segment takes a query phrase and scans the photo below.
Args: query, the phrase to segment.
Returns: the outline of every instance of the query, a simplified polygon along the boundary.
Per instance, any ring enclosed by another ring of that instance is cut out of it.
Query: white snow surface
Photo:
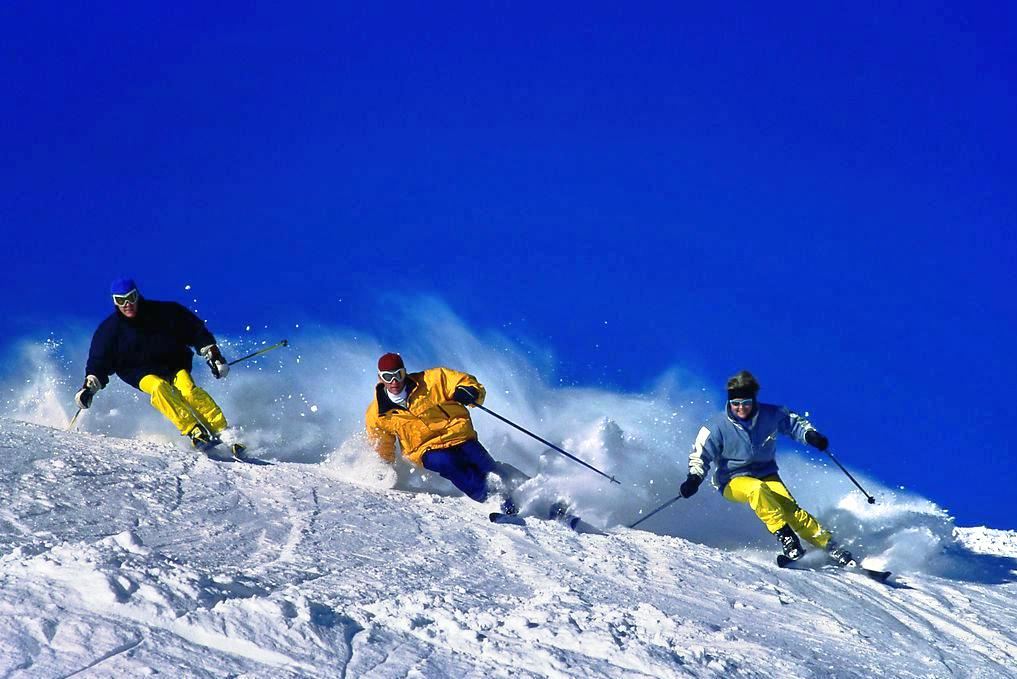
[[[223,463],[163,442],[66,431],[0,417],[0,677],[13,677],[514,677],[1014,677],[1017,672],[1017,533],[984,528],[954,528],[944,512],[919,499],[892,496],[873,508],[845,492],[831,509],[846,527],[851,516],[869,548],[869,564],[898,573],[888,586],[851,572],[780,570],[772,563],[776,545],[736,547],[621,527],[608,511],[589,517],[608,534],[576,534],[561,524],[529,517],[525,527],[489,523],[488,508],[415,479],[401,479],[350,441],[321,463],[279,462],[273,466]],[[710,517],[711,498],[697,504],[704,533],[723,534],[731,519]],[[575,444],[582,449],[612,448],[612,427],[600,427]],[[598,477],[572,473],[576,485],[600,486]]]

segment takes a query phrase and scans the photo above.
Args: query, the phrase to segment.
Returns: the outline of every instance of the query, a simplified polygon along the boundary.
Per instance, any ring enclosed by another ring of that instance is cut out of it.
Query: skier
[[[389,464],[395,463],[395,445],[398,440],[403,457],[415,465],[434,472],[446,479],[474,501],[485,503],[491,490],[487,475],[494,474],[500,481],[500,488],[494,489],[502,498],[501,509],[504,514],[515,515],[519,510],[510,494],[529,477],[512,465],[494,460],[478,440],[467,407],[483,403],[486,389],[471,375],[441,367],[408,374],[400,354],[387,353],[378,360],[379,383],[366,413],[367,435],[380,457]]]
[[[152,406],[174,424],[182,434],[188,437],[195,448],[205,451],[221,442],[219,436],[227,427],[227,422],[219,406],[206,391],[195,385],[191,376],[193,347],[205,358],[215,378],[219,380],[228,374],[229,368],[213,336],[199,318],[179,303],[150,300],[141,296],[133,278],[118,278],[110,285],[115,310],[98,327],[92,338],[83,386],[75,395],[76,404],[83,409],[89,408],[96,393],[107,385],[112,374],[150,396]],[[243,451],[243,444],[233,443],[230,450],[239,457]]]
[[[697,491],[713,462],[717,466],[713,482],[727,500],[748,504],[770,532],[777,537],[787,558],[795,561],[805,554],[798,535],[817,547],[824,549],[833,560],[842,566],[851,563],[853,557],[844,547],[840,546],[810,513],[800,507],[779,477],[775,456],[777,434],[783,434],[823,451],[828,448],[828,439],[818,431],[804,418],[782,406],[758,403],[759,383],[749,371],[740,371],[727,381],[727,406],[724,412],[713,417],[700,429],[689,457],[689,474],[680,487],[680,496],[690,499]]]

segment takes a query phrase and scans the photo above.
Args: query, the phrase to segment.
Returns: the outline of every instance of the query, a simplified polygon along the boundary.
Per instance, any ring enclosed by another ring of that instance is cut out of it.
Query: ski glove
[[[826,451],[829,443],[827,437],[813,429],[805,433],[805,442],[821,451]]]
[[[81,389],[75,395],[75,401],[80,409],[88,409],[92,402],[94,396],[103,386],[99,378],[93,375],[88,375],[85,380]]]
[[[479,392],[475,387],[467,386],[458,386],[455,390],[453,396],[453,400],[465,406],[474,405],[479,397]]]
[[[703,481],[704,477],[693,473],[689,473],[686,480],[681,485],[679,491],[680,495],[684,498],[690,498],[698,491],[699,487]]]
[[[213,344],[205,347],[200,350],[201,355],[205,357],[207,363],[212,373],[217,380],[226,377],[229,371],[229,366],[223,357],[217,345]]]

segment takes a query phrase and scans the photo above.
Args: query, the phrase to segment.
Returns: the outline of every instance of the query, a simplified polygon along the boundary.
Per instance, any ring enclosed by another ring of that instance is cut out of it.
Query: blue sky
[[[8,255],[2,274],[0,331],[9,342],[60,331],[66,321],[95,322],[108,311],[106,288],[114,275],[132,272],[153,297],[185,299],[181,283],[192,284],[215,331],[234,332],[252,320],[344,326],[394,338],[395,307],[426,295],[438,296],[478,332],[492,329],[554,351],[557,377],[570,384],[638,391],[675,365],[721,388],[728,374],[747,367],[763,381],[763,398],[809,411],[844,463],[922,493],[951,510],[962,523],[1017,528],[1008,385],[1014,383],[1017,168],[1014,9],[1003,4],[896,4],[846,9],[777,10],[748,5],[712,10],[656,5],[473,3],[454,4],[305,5],[300,11],[257,5],[43,8],[16,2],[0,7],[0,72],[5,91],[0,209]]]

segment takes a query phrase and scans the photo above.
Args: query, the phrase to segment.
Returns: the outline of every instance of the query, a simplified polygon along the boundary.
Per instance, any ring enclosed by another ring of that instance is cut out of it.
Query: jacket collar
[[[407,409],[396,404],[386,395],[384,383],[379,382],[376,386],[376,397],[379,415],[382,415],[391,410],[404,410]],[[406,388],[409,397],[417,386],[417,381],[411,376],[406,376]]]

